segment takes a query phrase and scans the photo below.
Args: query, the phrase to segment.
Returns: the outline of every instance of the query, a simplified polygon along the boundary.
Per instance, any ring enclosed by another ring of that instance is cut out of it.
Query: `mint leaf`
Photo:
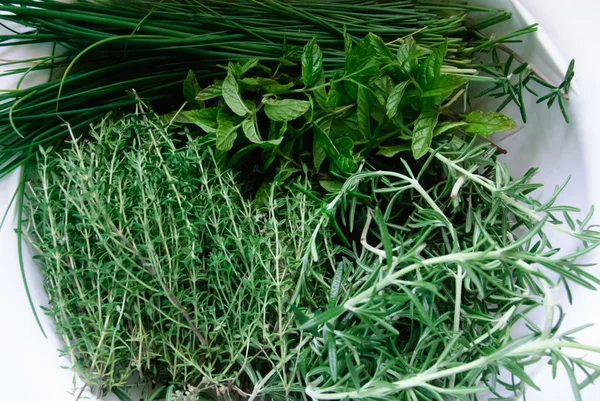
[[[260,87],[272,84],[276,84],[279,83],[275,80],[270,78],[258,77],[247,77],[242,79],[238,82],[251,86],[256,86]]]
[[[466,119],[467,126],[464,128],[465,132],[473,133],[477,133],[482,136],[486,137],[495,132],[505,131],[516,128],[517,124],[510,118],[500,113],[494,112],[490,112],[474,111],[469,114]]]
[[[369,97],[369,90],[361,85],[358,89],[357,104],[357,118],[359,131],[360,131],[364,138],[369,138],[371,134],[370,122],[371,118],[370,112]]]
[[[244,120],[242,123],[242,128],[245,135],[247,139],[254,143],[261,143],[262,140],[258,132],[257,125],[256,115],[252,115]]]
[[[330,81],[330,88],[326,100],[326,105],[325,103],[326,108],[333,108],[339,106],[342,101],[344,101],[347,96],[346,92],[343,86],[340,82],[335,81],[339,79],[339,75],[337,72]]]
[[[443,122],[438,125],[434,131],[433,137],[434,136],[435,137],[444,133],[450,130],[466,125],[466,122]]]
[[[322,72],[315,83],[316,88],[313,91],[314,97],[319,106],[323,108],[327,108],[327,92],[324,85],[325,83],[325,77],[323,72]]]
[[[376,99],[380,105],[385,106],[387,99],[391,93],[394,87],[394,83],[391,77],[387,75],[385,75],[372,81],[369,87],[371,89],[371,93]]]
[[[313,133],[314,133],[313,144],[313,160],[315,168],[318,172],[328,154],[332,153],[334,146],[331,140],[326,132],[322,127],[315,123]]]
[[[411,143],[407,142],[400,145],[387,147],[380,146],[377,155],[380,155],[386,157],[392,157],[401,152],[411,150]]]
[[[331,127],[329,133],[330,138],[334,140],[341,137],[347,137],[351,138],[355,141],[360,141],[364,140],[364,136],[360,131],[358,126],[358,122],[357,113],[353,113],[346,117],[333,119],[331,122]]]
[[[241,76],[247,72],[251,69],[255,67],[259,64],[259,60],[257,59],[251,59],[249,60],[241,66],[239,76]]]
[[[265,148],[273,147],[278,145],[282,143],[283,138],[282,136],[276,139],[269,140],[267,141],[263,141],[260,135],[258,128],[258,122],[255,114],[247,117],[241,124],[244,134],[248,140],[254,144],[258,144],[260,147]],[[285,129],[282,130],[285,131]]]
[[[378,71],[380,62],[377,58],[376,51],[372,43],[372,36],[368,35],[363,39],[346,55],[344,70],[345,74],[348,75],[356,73],[360,71],[360,76],[365,77],[374,76]]]
[[[427,51],[417,45],[413,37],[412,36],[404,40],[404,41],[397,51],[397,59],[401,70],[404,74],[411,77],[418,66],[418,58],[428,53]]]
[[[280,84],[276,82],[275,83],[267,85],[266,84],[263,88],[264,93],[280,94],[285,92],[291,89],[294,85],[295,84],[291,82],[286,84]]]
[[[237,82],[235,78],[230,71],[227,76],[223,82],[222,91],[222,95],[225,102],[232,111],[239,116],[246,116],[249,112],[240,95],[239,87]]]
[[[206,108],[197,110],[185,111],[181,114],[186,117],[189,121],[195,124],[201,128],[204,132],[209,133],[215,133],[218,126],[217,118],[219,111],[223,108],[219,107],[213,107],[211,108]]]
[[[417,81],[421,89],[425,92],[433,88],[441,73],[441,68],[447,52],[447,41],[446,41],[437,48],[423,60],[418,69],[417,76]]]
[[[345,136],[337,139],[333,142],[333,147],[330,152],[330,155],[333,155],[333,165],[343,173],[352,173],[357,170],[358,166],[354,160],[353,155],[354,141],[349,137]]]
[[[226,151],[230,150],[233,146],[237,135],[237,131],[240,125],[235,125],[234,126],[232,122],[228,122],[219,126],[216,131],[216,146],[217,150]]]
[[[215,98],[222,97],[222,87],[223,85],[221,81],[219,81],[205,88],[200,90],[196,95],[195,100],[200,101],[206,101]]]
[[[185,99],[190,105],[193,108],[198,108],[203,106],[196,98],[197,94],[200,92],[201,88],[197,81],[195,73],[191,70],[189,70],[186,78],[183,85],[183,95]]]
[[[339,85],[335,84],[331,84],[330,87],[329,92],[328,92],[325,104],[326,107],[331,108],[337,107],[340,103],[342,97],[342,93],[339,89]]]
[[[334,193],[339,193],[343,186],[343,183],[338,181],[327,180],[321,179],[320,181],[319,179],[319,183],[326,191]]]
[[[323,72],[323,55],[316,41],[316,38],[314,38],[304,46],[303,53],[301,58],[302,66],[302,80],[305,86],[309,87],[314,84]]]
[[[432,88],[426,91],[422,95],[422,97],[432,97],[446,94],[452,92],[467,82],[464,78],[453,75],[441,74],[432,86]]]
[[[432,141],[434,130],[437,124],[438,114],[435,110],[424,110],[420,115],[415,122],[413,132],[411,148],[412,148],[414,158],[419,159],[427,153]]]
[[[367,36],[369,39],[371,46],[372,46],[377,57],[381,59],[382,62],[386,63],[390,63],[393,59],[393,54],[387,46],[380,37],[370,32]]]
[[[271,99],[266,101],[264,108],[265,113],[270,120],[282,122],[296,119],[306,113],[310,107],[310,102],[301,100],[290,99],[278,100],[273,100]]]
[[[237,125],[241,123],[243,119],[240,116],[233,114],[227,109],[223,107],[220,107],[217,113],[217,123],[219,126],[222,125],[229,123],[234,124],[232,125]]]
[[[343,28],[344,46],[344,50],[346,55],[348,55],[352,50],[353,45],[351,37],[348,35],[346,25],[344,24]]]
[[[394,118],[397,114],[400,103],[407,87],[410,81],[405,81],[395,86],[388,98],[386,106],[387,115],[390,120]]]

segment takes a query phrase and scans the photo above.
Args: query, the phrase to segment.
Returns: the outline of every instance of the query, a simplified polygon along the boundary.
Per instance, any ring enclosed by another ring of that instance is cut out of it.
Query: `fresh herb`
[[[183,388],[188,385],[222,392],[268,394],[274,391],[267,382],[270,378],[294,393],[304,389],[293,386],[301,366],[288,364],[289,359],[308,352],[306,335],[299,333],[289,306],[293,294],[294,304],[303,310],[326,301],[328,261],[307,265],[303,259],[305,248],[319,219],[321,206],[299,191],[294,193],[272,182],[255,202],[244,197],[233,173],[220,167],[220,161],[204,138],[193,139],[172,129],[156,115],[139,113],[113,122],[109,116],[91,129],[91,142],[72,137],[70,149],[60,154],[41,151],[37,178],[28,184],[32,239],[41,254],[38,258],[52,306],[46,312],[55,318],[58,331],[65,343],[62,353],[69,356],[77,373],[81,374],[86,384],[100,392],[126,390],[133,374],[138,376],[150,394],[162,385]],[[330,252],[332,260],[338,252],[329,239],[316,247],[322,253]],[[312,191],[307,178],[294,181],[304,191]],[[182,148],[177,138],[188,139]]]
[[[325,71],[322,66],[322,51],[314,38],[303,49],[301,71],[296,77],[284,67],[279,68],[279,75],[268,76],[257,60],[228,64],[226,78],[221,85],[222,95],[205,101],[200,109],[182,112],[188,122],[195,123],[209,137],[215,136],[217,149],[230,152],[230,164],[247,163],[255,157],[263,157],[266,171],[290,162],[299,167],[305,164],[315,171],[325,172],[324,162],[330,175],[343,178],[354,172],[360,162],[381,155],[391,157],[411,149],[415,160],[425,156],[434,141],[446,140],[449,135],[462,131],[487,137],[493,132],[504,131],[517,127],[511,119],[498,113],[475,111],[465,114],[453,107],[459,97],[465,96],[465,85],[469,80],[462,74],[443,73],[443,64],[448,45],[444,43],[430,53],[418,51],[419,46],[411,38],[403,42],[399,53],[395,56],[378,36],[369,34],[354,46],[346,56],[343,71],[336,71],[329,80],[324,78]],[[271,89],[276,84],[282,89],[275,94]],[[404,69],[408,60],[414,66]],[[289,80],[293,87],[283,89]],[[237,135],[242,129],[246,137]],[[254,68],[242,68],[250,64]]]
[[[469,109],[471,82],[489,83],[485,93],[517,104],[525,121],[523,90],[562,109],[574,74],[572,63],[562,84],[554,85],[504,45],[536,30],[534,25],[500,38],[486,38],[480,31],[510,17],[508,13],[465,5],[419,2],[362,2],[240,1],[233,7],[224,1],[103,3],[18,0],[0,3],[2,19],[23,24],[32,31],[1,38],[11,44],[52,42],[64,46],[66,52],[33,61],[33,67],[10,74],[67,67],[55,81],[5,94],[0,120],[10,130],[0,141],[0,177],[21,164],[32,161],[18,199],[29,215],[20,218],[36,248],[50,302],[46,312],[55,318],[65,354],[86,384],[102,395],[110,391],[126,401],[130,385],[142,386],[146,400],[239,399],[317,399],[474,400],[482,390],[501,398],[520,397],[537,385],[524,368],[543,359],[567,371],[575,397],[600,374],[600,367],[563,351],[570,348],[600,353],[600,348],[577,343],[573,336],[579,329],[561,332],[563,313],[553,296],[556,287],[575,284],[594,290],[600,283],[577,259],[600,246],[600,233],[589,225],[594,210],[582,217],[576,208],[556,203],[564,184],[544,203],[531,197],[533,169],[515,180],[496,158],[497,148],[487,139],[492,133],[515,128],[516,122],[498,112]],[[578,251],[564,256],[550,243],[546,231],[554,230],[581,242]],[[478,23],[465,22],[470,11],[487,15]],[[529,317],[534,309],[545,312],[541,323]],[[515,338],[513,328],[524,324],[528,333]],[[589,378],[578,383],[575,372],[581,371]],[[121,116],[134,103],[136,114]],[[151,112],[149,102],[167,114]]]
[[[401,158],[398,170],[378,170],[363,161],[357,173],[350,174],[341,187],[326,185],[333,193],[322,194],[315,181],[320,175],[289,165],[253,194],[243,190],[234,171],[225,169],[211,136],[194,137],[173,127],[172,120],[145,113],[141,104],[137,114],[114,122],[109,117],[91,129],[91,141],[73,138],[71,147],[61,154],[42,152],[28,191],[32,240],[37,247],[51,305],[47,312],[55,318],[68,355],[87,384],[102,393],[111,390],[123,395],[135,375],[148,395],[166,395],[168,399],[262,397],[288,399],[306,396],[319,400],[391,398],[402,400],[473,399],[481,391],[517,397],[536,385],[524,367],[543,359],[568,371],[576,398],[590,380],[578,384],[573,372],[581,370],[591,377],[600,375],[600,367],[563,351],[570,348],[598,352],[599,348],[574,342],[573,331],[561,332],[562,312],[553,295],[555,286],[577,284],[593,290],[600,281],[575,260],[600,245],[600,233],[588,227],[592,212],[579,221],[572,214],[579,210],[555,203],[564,185],[543,203],[528,195],[540,186],[529,182],[535,170],[516,180],[496,158],[493,145],[453,137],[428,152],[429,156],[417,171]],[[582,241],[578,252],[560,256],[545,233],[552,229]],[[512,328],[524,321],[529,333],[513,338]],[[544,322],[530,319],[529,311],[544,310]],[[503,381],[500,372],[508,372],[513,378]]]
[[[62,121],[68,120],[73,130],[82,130],[108,112],[134,106],[135,98],[125,93],[133,88],[158,109],[169,111],[185,99],[194,107],[221,95],[221,85],[210,85],[214,79],[224,80],[227,75],[215,65],[237,60],[259,59],[270,79],[284,68],[294,76],[302,76],[302,85],[315,88],[315,99],[333,109],[347,94],[354,100],[373,59],[383,65],[396,58],[394,67],[405,74],[418,76],[426,96],[438,96],[460,83],[455,77],[436,80],[438,74],[467,75],[491,84],[487,92],[518,104],[525,120],[523,89],[528,90],[550,106],[558,101],[562,111],[573,73],[572,65],[563,83],[555,87],[516,55],[507,61],[478,59],[479,55],[506,49],[503,44],[518,41],[519,37],[535,31],[537,26],[531,26],[504,37],[489,39],[478,31],[508,20],[511,14],[505,11],[459,4],[395,1],[386,2],[368,1],[357,4],[335,1],[268,0],[264,1],[239,0],[234,7],[220,0],[196,1],[129,1],[64,3],[51,0],[0,0],[1,21],[23,25],[24,33],[11,32],[0,39],[4,45],[13,46],[48,43],[55,49],[50,56],[4,62],[5,74],[22,74],[17,89],[1,95],[0,122],[7,130],[0,141],[0,177],[33,160],[38,146],[58,148],[69,134]],[[327,94],[321,86],[324,79],[343,69],[348,73],[357,73],[353,80],[336,86]],[[46,83],[27,88],[20,85],[31,72],[49,72],[52,78]],[[265,93],[277,94],[288,89],[292,82],[273,81],[271,85],[263,85]],[[426,57],[427,70],[416,71],[421,57]],[[468,22],[470,13],[477,13],[481,21],[475,24]],[[523,62],[511,75],[507,70],[516,62]],[[241,68],[231,73],[235,78],[247,72]],[[367,33],[372,40],[359,42]],[[229,130],[225,146],[234,134]],[[533,82],[548,88],[533,88]],[[21,63],[32,64],[25,67],[15,67]],[[355,55],[346,60],[345,53]]]

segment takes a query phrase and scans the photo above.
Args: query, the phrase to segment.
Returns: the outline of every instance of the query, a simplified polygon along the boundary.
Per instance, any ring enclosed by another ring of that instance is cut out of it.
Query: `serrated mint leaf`
[[[346,25],[344,23],[343,29],[344,45],[344,49],[346,56],[351,52],[353,47],[352,40],[348,34],[347,31]]]
[[[333,164],[343,173],[354,173],[358,168],[358,166],[352,157],[341,154],[338,154],[333,157]]]
[[[217,118],[219,111],[223,108],[219,107],[214,107],[210,108],[206,108],[197,110],[185,111],[181,113],[191,122],[195,124],[201,128],[204,132],[209,133],[215,133],[218,126]]]
[[[197,81],[195,73],[191,70],[189,70],[186,78],[183,85],[183,95],[185,99],[190,105],[191,107],[196,108],[201,107],[201,103],[196,99],[197,94],[200,92],[201,88]]]
[[[256,115],[252,115],[251,117],[245,119],[242,123],[242,128],[245,135],[247,139],[254,143],[258,143],[263,142],[258,132],[257,126]]]
[[[434,136],[435,137],[444,133],[450,130],[466,125],[466,122],[443,122],[438,125],[434,131],[433,137]]]
[[[279,57],[278,61],[280,62],[282,66],[295,66],[298,64],[284,57]]]
[[[330,153],[334,146],[326,131],[322,127],[315,123],[313,133],[314,133],[313,144],[313,160],[315,168],[318,171],[329,153]]]
[[[263,86],[272,84],[276,84],[278,82],[275,80],[270,78],[258,77],[245,77],[247,78],[243,78],[238,82],[251,86],[258,86],[262,87]]]
[[[279,94],[286,92],[291,89],[294,85],[295,84],[291,82],[286,84],[280,84],[276,82],[275,83],[267,85],[266,84],[263,88],[264,93]]]
[[[412,76],[415,72],[418,66],[418,58],[428,53],[424,49],[417,45],[413,37],[411,36],[404,40],[404,41],[397,51],[397,60],[401,70],[404,74],[408,76]]]
[[[387,99],[393,90],[394,88],[394,83],[390,76],[386,75],[378,78],[373,81],[370,86],[371,92],[375,97],[378,102],[385,107]]]
[[[333,155],[333,163],[341,172],[346,173],[352,173],[357,170],[358,166],[354,160],[353,155],[354,141],[350,137],[344,136],[346,137],[341,137],[333,141],[333,147],[330,152],[331,155]]]
[[[327,108],[326,101],[327,103],[327,92],[325,86],[324,87],[325,81],[325,76],[323,72],[314,84],[315,88],[312,92],[317,103],[321,108]]]
[[[222,86],[223,86],[221,81],[218,81],[213,84],[205,88],[200,90],[196,95],[195,99],[198,101],[206,101],[215,98],[222,97]]]
[[[250,70],[251,69],[255,67],[259,64],[259,60],[257,59],[250,59],[242,65],[241,64],[240,73],[240,77]]]
[[[230,71],[227,76],[223,82],[222,91],[222,95],[225,102],[232,111],[239,116],[246,116],[249,112],[241,97],[238,84],[235,77]]]
[[[277,100],[270,99],[265,102],[264,109],[265,113],[270,120],[282,122],[294,120],[307,112],[310,107],[310,102],[302,100],[291,99]]]
[[[452,75],[442,74],[438,78],[433,85],[432,88],[426,91],[425,90],[421,97],[431,97],[443,95],[452,92],[467,82],[464,78]]]
[[[220,107],[217,114],[217,123],[219,126],[225,124],[230,123],[233,125],[237,125],[241,123],[243,119],[243,118],[230,112],[229,110],[223,107]]]
[[[235,140],[237,136],[237,131],[240,125],[234,125],[230,122],[226,123],[218,126],[216,133],[216,146],[217,150],[224,151],[228,151],[233,147]]]
[[[357,118],[359,131],[360,131],[364,138],[369,138],[371,134],[370,121],[371,121],[369,93],[368,89],[362,86],[358,87],[357,106]]]
[[[500,113],[494,112],[490,112],[474,111],[469,114],[466,119],[467,124],[464,128],[465,132],[476,133],[482,136],[486,137],[495,132],[500,132],[516,128],[517,124],[510,118]]]
[[[308,87],[312,86],[319,78],[323,71],[323,55],[316,41],[316,38],[314,38],[304,46],[303,53],[301,58],[302,66],[302,80],[305,86]]]
[[[377,58],[376,51],[372,44],[372,37],[368,35],[358,43],[346,56],[344,68],[345,75],[353,74],[357,77],[371,77],[378,73],[380,62]]]
[[[386,113],[389,119],[393,119],[396,115],[398,111],[400,103],[407,87],[410,81],[405,81],[395,86],[389,96],[387,100],[386,109]]]
[[[332,84],[330,87],[326,100],[325,105],[328,108],[332,108],[337,107],[340,103],[342,96],[341,92],[340,91],[336,85]]]
[[[338,138],[337,139],[333,141],[333,143],[338,152],[345,155],[350,156],[352,155],[354,146],[354,141],[349,137],[346,136]]]
[[[339,192],[342,188],[343,187],[343,183],[338,181],[326,180],[319,180],[319,183],[326,191],[330,192],[335,193]]]
[[[420,115],[415,122],[413,133],[411,146],[414,158],[419,159],[427,153],[432,142],[434,130],[437,124],[438,116],[437,111],[431,110],[424,110]]]
[[[370,43],[374,50],[376,56],[386,63],[390,63],[393,58],[393,54],[381,38],[373,33],[369,33],[368,35]]]
[[[417,77],[417,81],[422,91],[425,92],[433,88],[441,73],[441,68],[447,52],[447,40],[444,43],[434,50],[426,57],[418,68]]]
[[[377,155],[380,155],[386,157],[392,157],[401,152],[411,150],[411,143],[407,142],[400,145],[387,147],[380,146]]]

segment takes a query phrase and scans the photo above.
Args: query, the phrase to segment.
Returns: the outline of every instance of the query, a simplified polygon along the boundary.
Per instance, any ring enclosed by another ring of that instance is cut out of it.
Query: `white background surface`
[[[542,169],[536,180],[555,185],[570,175],[574,176],[564,201],[584,207],[591,203],[600,206],[600,184],[596,178],[596,172],[600,170],[600,134],[597,129],[600,118],[600,59],[598,51],[600,3],[596,0],[521,0],[512,2],[518,10],[523,5],[542,26],[536,41],[523,45],[519,53],[530,56],[536,66],[551,77],[564,70],[569,59],[577,59],[575,86],[570,103],[571,124],[567,126],[561,119],[558,109],[548,113],[543,106],[532,109],[527,130],[503,141],[502,145],[510,150],[509,164],[516,175],[526,167],[537,165]],[[44,338],[36,325],[28,304],[18,264],[16,236],[12,230],[16,221],[12,212],[0,234],[0,319],[0,382],[2,399],[26,401],[74,401],[72,375],[68,369],[60,368],[68,362],[59,358],[56,349],[60,344],[54,335],[51,322],[39,312],[49,339]],[[600,294],[576,289],[573,307],[569,307],[565,327],[571,327],[590,322],[600,323]],[[553,382],[548,367],[540,367],[535,380],[543,392],[528,391],[527,399],[531,401],[560,401],[574,399],[565,377],[561,375]],[[36,305],[45,303],[40,277],[33,263],[27,263],[26,272]],[[14,174],[0,181],[0,212],[4,212],[18,181],[18,175]],[[600,325],[580,333],[577,340],[600,347]],[[589,387],[583,394],[584,401],[600,401],[600,384]],[[510,6],[511,1],[493,0],[482,0],[478,2],[500,7]],[[550,52],[555,63],[547,63],[544,49]],[[530,21],[525,17],[514,20],[522,25]],[[0,87],[5,88],[10,84],[0,79]],[[569,248],[572,244],[566,242],[559,245]],[[593,356],[596,363],[600,363],[600,357]]]

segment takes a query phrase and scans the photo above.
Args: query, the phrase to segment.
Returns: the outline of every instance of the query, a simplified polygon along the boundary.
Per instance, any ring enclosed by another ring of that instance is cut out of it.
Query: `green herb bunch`
[[[416,400],[474,399],[480,391],[519,395],[535,384],[525,367],[544,359],[567,370],[576,394],[600,374],[600,367],[563,351],[570,348],[599,352],[598,348],[576,343],[572,331],[560,331],[563,314],[553,295],[555,286],[576,284],[593,289],[600,281],[575,260],[600,245],[600,234],[588,227],[592,212],[580,221],[572,216],[579,210],[555,203],[563,185],[543,204],[528,195],[540,186],[529,182],[534,170],[515,180],[497,159],[494,146],[456,136],[432,149],[418,171],[400,158],[401,169],[379,170],[364,162],[333,193],[323,195],[317,183],[319,175],[304,169],[281,168],[271,185],[262,185],[257,193],[246,191],[233,171],[225,168],[224,154],[214,151],[211,136],[193,137],[171,125],[175,121],[144,112],[142,103],[137,114],[114,122],[108,118],[92,128],[89,141],[72,137],[72,147],[61,154],[41,152],[37,174],[29,185],[30,230],[52,305],[47,312],[55,318],[68,355],[87,384],[101,392],[112,391],[125,400],[133,378],[144,387],[148,399],[177,399],[185,395],[215,399],[385,399]],[[545,234],[549,228],[582,241],[579,251],[561,256]],[[513,338],[513,328],[524,322],[530,333]],[[538,322],[529,316],[534,309],[544,311],[544,321]],[[584,371],[590,379],[577,383],[575,371]],[[513,378],[503,381],[502,372],[507,370]]]
[[[133,88],[159,110],[168,112],[182,103],[180,87],[189,69],[193,69],[204,87],[226,75],[216,64],[256,58],[272,69],[269,77],[278,76],[277,65],[282,64],[293,79],[301,74],[302,46],[315,37],[322,48],[322,61],[326,79],[345,68],[345,55],[350,43],[356,44],[369,33],[379,36],[393,54],[400,49],[406,38],[414,38],[419,45],[418,52],[428,53],[445,43],[445,65],[457,74],[481,73],[481,77],[499,95],[510,94],[509,100],[519,102],[526,89],[553,103],[568,91],[568,80],[559,86],[537,79],[547,87],[544,93],[534,86],[526,64],[517,68],[522,74],[498,74],[512,64],[497,60],[479,60],[479,56],[536,30],[536,25],[527,27],[504,37],[489,38],[480,31],[510,19],[510,12],[461,4],[418,1],[364,1],[350,4],[346,1],[237,0],[233,7],[230,1],[206,0],[156,2],[143,0],[102,2],[82,1],[65,3],[53,0],[8,0],[0,2],[1,20],[10,30],[0,37],[1,46],[13,46],[47,44],[52,47],[52,55],[23,60],[14,60],[1,64],[7,75],[22,74],[17,88],[0,95],[0,124],[7,129],[0,138],[0,177],[34,159],[38,147],[59,147],[69,135],[62,120],[69,120],[72,129],[85,131],[90,123],[99,120],[106,112],[134,106],[136,100],[125,92]],[[50,81],[25,89],[26,76],[34,72],[50,72]],[[343,95],[332,95],[329,103],[345,102]],[[13,29],[15,23],[24,28],[22,33]],[[355,87],[349,93],[354,99],[357,95]],[[383,93],[389,93],[388,87],[382,86]],[[523,76],[517,84],[513,77]],[[471,20],[476,14],[478,22]]]
[[[257,395],[279,391],[269,388],[275,385],[287,391],[304,391],[290,386],[298,381],[298,355],[306,351],[307,337],[300,333],[289,306],[292,296],[297,307],[310,308],[323,302],[326,292],[325,278],[330,261],[311,265],[312,276],[303,278],[303,286],[296,285],[305,268],[301,262],[305,246],[316,227],[320,206],[300,192],[293,193],[274,182],[256,204],[242,195],[233,173],[219,167],[220,163],[201,138],[192,139],[183,132],[175,131],[155,115],[141,113],[113,122],[109,116],[91,128],[89,141],[72,137],[71,147],[60,154],[41,151],[38,178],[28,184],[32,239],[39,252],[38,258],[52,306],[46,312],[54,317],[65,345],[61,352],[69,357],[87,385],[103,393],[126,388],[133,374],[148,386],[148,392],[164,393],[167,384],[181,388],[188,384],[222,393],[243,394],[254,391]],[[337,251],[329,239],[317,247],[334,261]],[[297,179],[296,185],[310,191],[307,179]]]
[[[515,180],[496,158],[499,150],[488,138],[491,133],[515,128],[516,123],[500,113],[469,109],[471,84],[478,81],[491,85],[481,93],[513,101],[522,109],[524,90],[561,107],[573,76],[572,63],[562,84],[553,86],[502,45],[533,30],[532,26],[501,39],[486,39],[479,30],[505,19],[506,13],[494,13],[480,25],[466,25],[466,13],[477,8],[425,2],[302,3],[294,1],[239,2],[235,8],[217,1],[112,4],[36,2],[22,0],[0,5],[9,20],[28,23],[37,33],[7,35],[6,40],[62,43],[67,55],[40,60],[31,71],[68,65],[62,80],[12,93],[0,116],[15,131],[1,138],[3,163],[0,175],[30,159],[38,162],[28,173],[25,199],[31,240],[36,247],[50,302],[47,312],[56,319],[66,354],[87,385],[100,393],[113,392],[126,401],[129,386],[142,385],[145,399],[296,399],[473,400],[483,391],[516,397],[537,386],[525,368],[544,359],[567,370],[575,395],[600,375],[600,367],[568,353],[568,348],[599,352],[599,348],[576,343],[573,331],[560,331],[563,314],[553,295],[555,287],[576,284],[593,290],[600,282],[577,259],[600,245],[600,233],[589,227],[593,211],[582,218],[574,207],[556,204],[563,185],[544,203],[530,196],[540,186],[530,182],[535,169]],[[556,230],[581,242],[578,251],[564,256],[549,242],[546,230]],[[400,15],[410,28],[390,32],[387,23]],[[490,65],[474,64],[475,57],[490,50],[493,57]],[[117,108],[136,102],[136,114],[120,117]],[[177,111],[162,116],[151,112],[147,103]],[[189,16],[189,8],[206,18],[203,26]],[[66,132],[70,138],[60,153],[54,150]],[[512,329],[524,324],[528,333],[515,337]],[[122,69],[130,72],[120,83],[112,81]],[[543,311],[542,323],[530,317],[532,311]],[[140,77],[149,63],[159,71]],[[589,378],[578,383],[575,372],[582,371]],[[501,61],[497,49],[510,53],[506,62]],[[103,108],[96,103],[105,97],[111,101]],[[131,99],[122,93],[134,86]],[[96,121],[108,109],[116,112]]]
[[[576,260],[600,245],[600,233],[589,226],[593,208],[581,222],[572,216],[578,209],[557,204],[556,199],[565,186],[557,187],[551,198],[542,203],[528,195],[540,186],[530,182],[534,168],[519,179],[512,179],[505,166],[496,160],[494,146],[454,139],[429,152],[429,158],[420,170],[414,171],[406,162],[401,170],[375,170],[366,166],[362,172],[352,175],[326,207],[344,231],[361,234],[354,242],[355,259],[339,263],[331,288],[341,288],[336,298],[302,319],[301,329],[318,334],[314,351],[322,356],[321,364],[308,373],[306,393],[314,400],[363,399],[425,400],[476,399],[478,393],[490,392],[499,398],[520,397],[530,388],[540,390],[526,368],[542,360],[552,364],[554,372],[561,367],[567,370],[576,400],[581,398],[580,391],[600,375],[600,367],[564,351],[570,348],[599,352],[600,348],[576,343],[572,335],[586,326],[568,331],[560,331],[564,312],[556,302],[556,287],[564,286],[569,294],[572,283],[594,290],[600,281]],[[546,230],[557,230],[582,242],[575,253],[560,255],[547,238]],[[584,372],[588,378],[580,383],[576,379],[576,371]],[[515,328],[524,324],[528,333],[515,335]],[[544,316],[541,322],[531,317],[535,310]],[[312,255],[317,262],[321,258],[316,251]],[[324,224],[333,217],[324,217]]]
[[[324,67],[324,55],[315,38],[304,46],[301,58],[301,70],[296,73],[281,61],[274,71],[256,59],[230,63],[224,67],[227,76],[203,88],[191,69],[184,83],[183,94],[192,110],[178,114],[177,122],[194,123],[214,141],[218,150],[228,153],[229,167],[258,166],[257,171],[268,175],[271,168],[290,163],[299,168],[305,164],[314,172],[321,172],[325,187],[330,181],[343,179],[355,172],[363,160],[378,166],[391,162],[404,152],[411,152],[415,160],[425,156],[431,146],[458,133],[469,136],[477,135],[485,141],[494,132],[510,130],[517,126],[513,120],[496,112],[471,111],[469,89],[471,83],[490,79],[477,74],[477,70],[460,69],[448,64],[448,41],[432,49],[420,45],[411,37],[401,40],[396,52],[378,36],[370,33],[355,45],[347,34],[344,69],[328,74]],[[565,83],[573,79],[571,68]],[[510,69],[512,57],[505,66]],[[491,89],[502,85],[496,82]]]

